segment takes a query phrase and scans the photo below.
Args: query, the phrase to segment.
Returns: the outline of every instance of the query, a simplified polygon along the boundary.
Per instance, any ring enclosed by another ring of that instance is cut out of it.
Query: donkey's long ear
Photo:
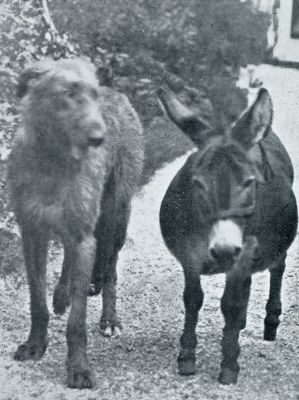
[[[17,98],[21,99],[26,95],[33,82],[40,78],[46,71],[35,67],[30,67],[20,74],[17,88],[16,92]]]
[[[271,128],[272,121],[273,117],[273,109],[271,97],[265,88],[260,89],[256,98],[252,106],[248,110],[244,112],[233,127],[232,132],[232,137],[241,143],[245,148],[249,148],[262,140],[267,136]]]
[[[208,124],[199,119],[196,115],[178,100],[171,91],[161,87],[158,89],[157,94],[160,106],[163,110],[176,125],[199,147],[202,143],[203,138],[201,132],[210,128]]]

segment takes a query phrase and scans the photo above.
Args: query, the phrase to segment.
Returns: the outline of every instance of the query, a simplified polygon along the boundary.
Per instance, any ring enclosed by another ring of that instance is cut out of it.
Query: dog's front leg
[[[62,269],[61,275],[58,283],[55,288],[54,292],[53,301],[53,309],[55,314],[64,314],[67,308],[70,304],[70,286],[72,266],[73,260],[71,259],[72,255],[68,252],[65,251],[64,259]]]
[[[71,286],[70,290],[71,302],[71,307],[67,329],[67,338],[68,350],[67,365],[68,379],[67,383],[69,387],[82,389],[85,388],[91,388],[93,384],[92,374],[88,363],[86,351],[87,342],[86,325],[86,318],[87,296],[91,278],[94,263],[95,241],[94,237],[91,235],[84,238],[82,242],[76,244],[72,243],[65,245],[65,251],[69,252],[68,257],[73,260],[71,274]]]
[[[23,344],[19,346],[14,356],[15,360],[22,361],[30,359],[37,360],[41,358],[46,350],[48,342],[47,339],[47,330],[49,318],[46,295],[46,268],[48,241],[48,229],[38,229],[29,224],[25,226],[21,226],[23,251],[28,281],[30,287],[31,313],[31,330],[28,340]]]

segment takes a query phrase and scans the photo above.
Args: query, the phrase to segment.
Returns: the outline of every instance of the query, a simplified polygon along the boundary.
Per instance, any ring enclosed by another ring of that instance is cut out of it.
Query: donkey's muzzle
[[[225,263],[230,263],[236,261],[236,260],[242,251],[243,245],[243,236],[241,228],[233,221],[228,219],[218,221],[212,226],[210,237],[208,249],[210,259],[218,263],[218,264]]]
[[[242,250],[243,249],[239,246],[221,247],[217,245],[209,249],[210,255],[212,259],[219,263],[220,262],[232,262],[236,261]]]

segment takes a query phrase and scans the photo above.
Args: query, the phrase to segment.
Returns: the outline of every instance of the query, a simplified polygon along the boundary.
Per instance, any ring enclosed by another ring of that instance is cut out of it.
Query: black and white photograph
[[[0,400],[299,400],[299,246],[298,223],[299,175],[299,0],[0,0]]]

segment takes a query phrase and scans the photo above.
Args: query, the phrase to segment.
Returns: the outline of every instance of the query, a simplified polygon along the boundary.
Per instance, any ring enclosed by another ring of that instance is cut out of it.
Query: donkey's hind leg
[[[281,301],[281,292],[282,280],[285,268],[285,264],[286,254],[278,259],[270,270],[270,289],[269,296],[266,307],[266,316],[264,322],[264,340],[271,341],[275,340],[277,328],[280,322],[279,317],[281,313],[282,304]]]

